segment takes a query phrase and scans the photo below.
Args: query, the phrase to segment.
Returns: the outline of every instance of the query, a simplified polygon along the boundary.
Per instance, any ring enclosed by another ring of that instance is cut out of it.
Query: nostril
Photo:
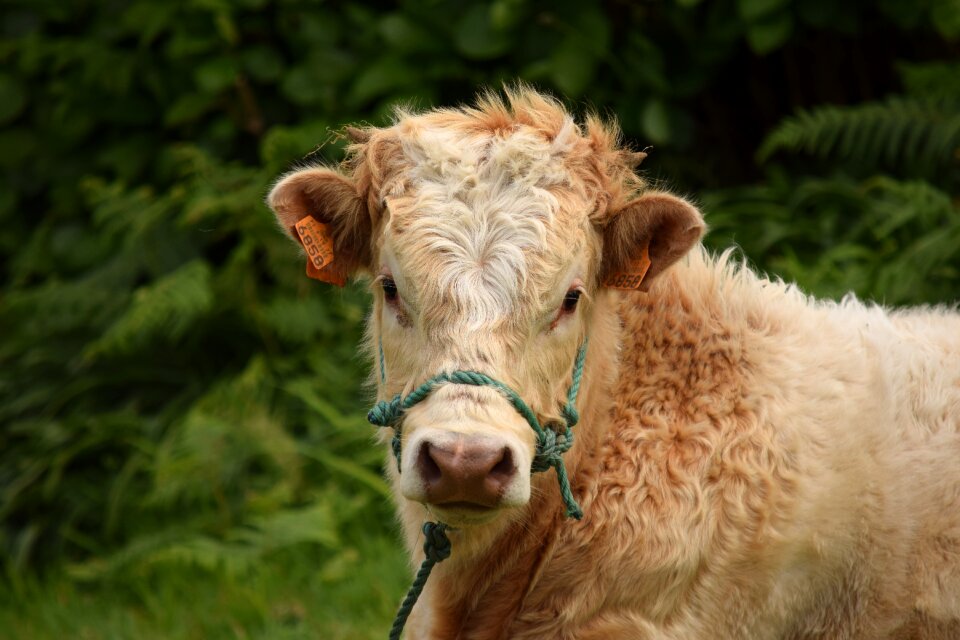
[[[503,447],[500,458],[496,463],[489,471],[488,477],[499,483],[504,485],[508,483],[516,473],[516,465],[514,464],[512,452],[509,447]]]
[[[422,480],[428,484],[436,484],[442,477],[442,470],[432,456],[430,450],[432,446],[428,443],[423,443],[419,450],[417,464]]]

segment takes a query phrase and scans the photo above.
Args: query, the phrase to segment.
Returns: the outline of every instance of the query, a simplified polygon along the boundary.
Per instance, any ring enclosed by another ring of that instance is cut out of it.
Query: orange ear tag
[[[641,255],[637,258],[630,260],[625,266],[623,270],[610,274],[603,283],[603,286],[623,290],[635,290],[639,288],[651,264],[649,257],[648,246],[644,246]]]
[[[346,275],[337,266],[334,260],[333,241],[327,225],[318,221],[310,215],[296,223],[295,228],[307,255],[306,273],[308,277],[341,286],[346,283]]]

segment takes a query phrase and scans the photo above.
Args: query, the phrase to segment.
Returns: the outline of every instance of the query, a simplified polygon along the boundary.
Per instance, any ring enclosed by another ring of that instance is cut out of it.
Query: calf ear
[[[350,275],[369,264],[371,228],[370,217],[354,185],[347,177],[327,168],[316,167],[294,171],[282,177],[267,197],[267,201],[281,226],[289,235],[303,246],[307,254],[307,276],[342,286]]]
[[[627,204],[603,229],[603,256],[601,264],[601,282],[606,286],[615,288],[648,290],[651,281],[691,249],[704,233],[705,225],[701,213],[690,203],[669,193],[657,191],[649,191]]]

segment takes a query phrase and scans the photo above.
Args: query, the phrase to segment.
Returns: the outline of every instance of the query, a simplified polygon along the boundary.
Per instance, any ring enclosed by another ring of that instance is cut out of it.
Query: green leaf
[[[281,89],[285,97],[295,104],[304,105],[311,105],[319,103],[329,95],[329,91],[316,76],[314,69],[308,66],[303,66],[293,69],[285,75],[281,85]]]
[[[347,53],[338,49],[330,49],[313,53],[305,62],[286,73],[281,84],[281,89],[285,97],[296,104],[310,106],[333,99],[341,92],[336,90],[338,86],[348,82],[358,71],[357,60]]]
[[[229,87],[235,82],[239,70],[237,61],[230,57],[219,57],[204,63],[194,73],[195,81],[200,89],[209,93],[217,93]]]
[[[350,91],[350,101],[354,104],[364,104],[375,98],[383,96],[395,90],[415,86],[418,80],[418,73],[411,64],[395,56],[391,55],[379,59],[367,67],[355,80]]]
[[[791,15],[785,12],[771,15],[749,25],[747,29],[747,40],[752,50],[761,55],[769,53],[781,47],[789,38],[793,30],[793,19]]]
[[[261,82],[265,82],[277,80],[281,76],[284,66],[282,58],[275,50],[265,46],[257,46],[245,50],[242,57],[244,67],[249,73],[251,77]]]
[[[296,17],[295,21],[300,41],[322,49],[330,48],[337,42],[338,36],[347,27],[337,15],[327,10],[315,7],[314,10],[302,12]]]
[[[960,37],[960,0],[932,0],[931,17],[933,25],[937,31],[943,37],[948,40],[955,40]]]
[[[601,58],[609,53],[610,43],[610,22],[608,16],[598,7],[585,4],[580,7],[574,18],[574,22],[571,26],[573,30],[573,35],[579,38],[581,48],[591,53],[597,58]]]
[[[180,96],[167,110],[164,116],[164,121],[167,126],[174,126],[195,121],[213,109],[215,105],[214,101],[209,94],[201,93],[189,93]]]
[[[551,78],[556,86],[567,96],[576,97],[583,93],[593,78],[596,65],[596,59],[590,52],[582,49],[579,36],[567,36],[551,57]]]
[[[333,135],[326,122],[320,121],[307,122],[300,126],[292,127],[277,126],[270,129],[264,137],[261,146],[261,160],[276,171],[284,170],[296,161],[301,160],[311,152],[317,150],[324,144],[330,140]]]
[[[177,11],[175,5],[164,3],[158,3],[146,1],[129,3],[126,9],[119,18],[119,22],[126,31],[138,35],[138,41],[141,46],[153,44],[163,34],[169,32],[174,25]]]
[[[880,11],[893,23],[898,25],[902,28],[911,29],[916,28],[924,19],[927,8],[927,3],[917,2],[905,2],[902,0],[878,0],[877,4]]]
[[[671,137],[671,132],[670,119],[667,107],[664,102],[657,100],[649,101],[643,111],[642,122],[643,131],[650,141],[657,144],[663,144],[669,141]]]
[[[789,0],[737,0],[737,4],[740,16],[744,19],[750,22],[758,21],[775,13],[779,13],[782,9],[789,5]]]
[[[927,98],[948,103],[960,103],[960,62],[954,61],[935,61],[923,63],[915,63],[901,62],[896,66],[907,93],[913,96]]]
[[[441,43],[435,34],[431,34],[424,26],[399,12],[395,12],[384,16],[380,21],[378,28],[386,43],[396,50],[404,52],[435,51],[442,48]]]
[[[22,84],[15,78],[8,74],[0,74],[0,124],[4,124],[13,120],[22,112],[27,102],[27,97],[26,92]]]
[[[494,0],[490,7],[491,20],[494,28],[504,30],[515,26],[525,16],[527,0]]]
[[[455,43],[459,51],[468,58],[479,59],[489,59],[499,57],[508,51],[511,41],[506,32],[499,29],[494,25],[491,14],[491,8],[482,3],[477,3],[460,19],[455,32]]]

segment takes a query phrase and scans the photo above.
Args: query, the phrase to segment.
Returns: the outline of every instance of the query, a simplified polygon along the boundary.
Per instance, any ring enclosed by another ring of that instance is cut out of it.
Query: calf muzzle
[[[490,439],[462,436],[451,442],[439,443],[427,441],[421,443],[417,456],[416,469],[423,483],[425,495],[430,504],[459,508],[492,508],[497,507],[506,489],[517,475],[517,468],[510,447],[490,443]]]

